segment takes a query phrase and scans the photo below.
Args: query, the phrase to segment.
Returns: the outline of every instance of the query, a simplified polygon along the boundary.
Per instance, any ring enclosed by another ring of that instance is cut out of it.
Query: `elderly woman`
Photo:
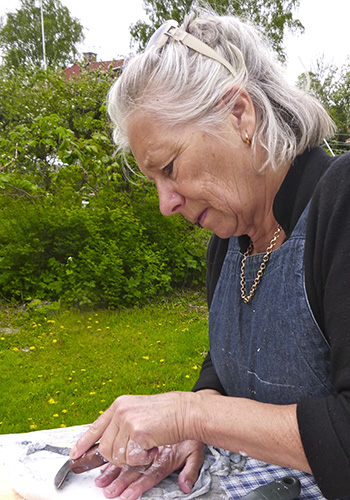
[[[131,60],[109,94],[109,111],[115,126],[115,141],[123,151],[131,149],[142,173],[158,187],[160,211],[166,216],[180,213],[187,219],[214,232],[207,253],[210,350],[193,393],[178,392],[149,396],[122,396],[97,420],[77,443],[71,456],[78,457],[100,438],[100,453],[111,463],[97,481],[108,497],[120,496],[133,500],[172,471],[180,468],[179,485],[184,492],[190,492],[202,463],[203,443],[246,454],[264,462],[312,473],[323,495],[331,499],[350,496],[350,311],[347,292],[350,282],[348,251],[350,240],[350,155],[332,158],[318,145],[334,133],[332,121],[316,99],[286,83],[256,29],[234,17],[202,12],[199,16],[189,15],[179,29],[174,21],[166,22],[153,36],[145,52]],[[137,467],[121,467],[148,465],[147,474],[141,474]]]

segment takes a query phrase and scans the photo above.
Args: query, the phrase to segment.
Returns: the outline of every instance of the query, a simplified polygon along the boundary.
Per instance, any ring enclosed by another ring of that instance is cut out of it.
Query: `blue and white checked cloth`
[[[210,473],[217,475],[222,489],[230,500],[237,500],[246,495],[253,490],[261,486],[286,476],[293,476],[300,480],[301,486],[301,492],[298,498],[302,500],[325,500],[312,475],[296,470],[277,466],[269,464],[247,457],[211,447],[207,448],[206,456],[212,464],[209,468]]]

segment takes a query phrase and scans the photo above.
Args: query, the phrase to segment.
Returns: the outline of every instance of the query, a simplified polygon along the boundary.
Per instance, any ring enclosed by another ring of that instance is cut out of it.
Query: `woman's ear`
[[[227,91],[223,97],[223,103],[231,110],[231,114],[234,119],[235,125],[243,141],[247,144],[247,136],[250,142],[254,133],[256,122],[256,117],[255,108],[249,93],[244,89],[231,88],[231,89]]]

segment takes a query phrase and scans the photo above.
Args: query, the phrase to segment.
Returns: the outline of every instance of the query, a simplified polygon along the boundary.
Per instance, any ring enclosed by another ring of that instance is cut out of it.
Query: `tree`
[[[3,55],[4,64],[11,69],[20,67],[31,68],[42,65],[43,53],[41,22],[41,10],[37,0],[21,0],[21,8],[7,15],[6,21],[0,29],[0,45]],[[84,39],[83,28],[78,19],[71,17],[69,10],[61,4],[60,0],[42,0],[45,37],[46,60],[49,67],[57,68],[66,66],[75,59],[78,53],[76,46]]]
[[[207,0],[206,4],[209,4],[214,10],[220,14],[231,13],[249,20],[262,28],[271,41],[273,46],[282,61],[286,58],[283,47],[283,40],[286,29],[302,32],[304,28],[300,21],[293,18],[293,9],[299,6],[299,0]],[[144,0],[143,6],[150,20],[151,24],[139,21],[131,27],[131,34],[138,46],[139,50],[143,50],[153,31],[161,25],[166,19],[173,19],[181,23],[184,17],[191,9],[196,10],[197,5],[201,5],[201,0],[197,1],[193,0]]]
[[[349,151],[350,144],[345,141],[350,138],[350,60],[339,68],[332,64],[327,63],[323,58],[319,58],[316,62],[315,66],[309,73],[300,75],[298,79],[298,86],[309,89],[323,104],[333,119],[337,127],[337,133],[330,143],[333,151],[339,154],[345,151]]]
[[[115,154],[106,107],[106,94],[113,80],[118,77],[114,71],[82,71],[78,79],[66,79],[54,69],[29,71],[21,68],[11,73],[0,67],[0,263],[0,299],[26,301],[34,299],[58,300],[71,306],[118,307],[145,303],[149,297],[158,297],[169,292],[172,287],[202,286],[205,274],[205,248],[209,233],[191,224],[180,216],[163,217],[159,211],[156,186],[147,182],[141,177],[130,173],[130,183],[123,174],[122,156]],[[131,156],[126,159],[136,170],[136,163]]]

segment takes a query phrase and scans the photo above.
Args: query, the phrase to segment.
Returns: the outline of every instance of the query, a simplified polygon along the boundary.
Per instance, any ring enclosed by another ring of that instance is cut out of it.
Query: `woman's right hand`
[[[120,499],[135,500],[139,498],[141,494],[158,484],[161,480],[182,467],[178,480],[179,488],[185,493],[190,493],[198,477],[200,469],[203,463],[204,446],[202,442],[188,440],[174,445],[158,447],[160,448],[151,465],[144,467],[137,467],[125,466],[121,468],[113,464],[109,464],[101,468],[101,474],[95,481],[97,486],[104,488],[104,495],[108,498],[114,498],[120,495]]]

